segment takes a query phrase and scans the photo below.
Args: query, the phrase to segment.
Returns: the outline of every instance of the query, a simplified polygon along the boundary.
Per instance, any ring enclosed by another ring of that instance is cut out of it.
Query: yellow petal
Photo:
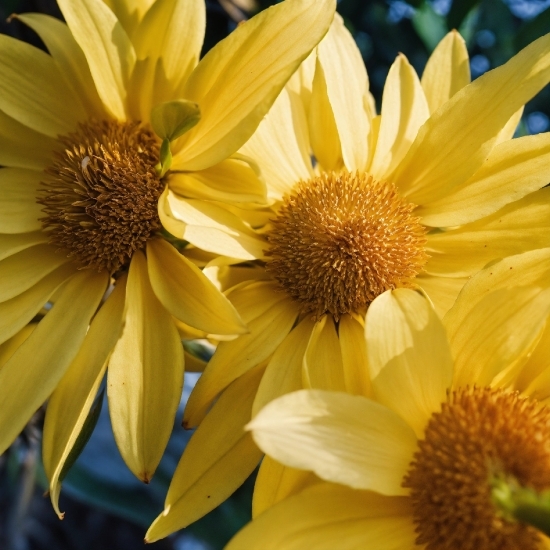
[[[369,396],[371,383],[367,357],[366,343],[364,333],[364,328],[358,320],[349,315],[345,315],[340,319],[339,326],[339,336],[344,376],[345,388],[347,393]]]
[[[76,355],[86,334],[90,320],[96,309],[105,291],[108,276],[87,270],[78,273],[67,282],[52,308],[29,337],[11,358],[0,370],[0,401],[3,405],[0,409],[0,453],[4,451],[23,428],[30,417],[52,392]]]
[[[125,293],[125,277],[118,280],[114,290],[93,320],[78,353],[54,391],[48,402],[44,426],[42,455],[45,471],[50,483],[50,497],[56,513],[62,517],[58,504],[58,497],[61,486],[60,475],[82,429],[104,375],[108,358],[122,331],[122,323]]]
[[[33,319],[33,318],[47,302],[58,287],[76,272],[76,268],[74,265],[66,263],[55,270],[25,292],[11,299],[0,304],[0,342],[3,342],[15,334]]]
[[[146,542],[153,542],[192,523],[213,509],[230,496],[245,480],[252,472],[261,458],[261,453],[252,440],[250,434],[246,433],[243,428],[250,418],[253,399],[264,369],[256,369],[245,374],[228,387],[193,435],[181,458],[169,488],[163,513],[154,521],[146,535]]]
[[[494,214],[456,229],[428,235],[427,249],[431,257],[426,265],[426,270],[429,274],[461,277],[471,275],[486,265],[489,261],[532,249],[550,247],[550,188],[544,188],[502,208]]]
[[[364,170],[367,163],[367,136],[369,131],[370,123],[364,107],[364,99],[368,91],[368,80],[364,62],[352,36],[345,27],[342,18],[337,14],[326,36],[320,43],[318,49],[318,58],[323,70],[329,102],[334,114],[334,118],[340,141],[343,160],[346,167],[349,171]]]
[[[0,233],[0,261],[19,252],[35,245],[47,242],[48,237],[47,234],[41,231],[37,231],[37,232],[12,234],[5,235]]]
[[[346,390],[340,345],[332,316],[326,315],[315,323],[304,357],[303,368],[303,387],[331,390],[338,390],[342,391]]]
[[[170,313],[185,323],[211,334],[241,334],[247,332],[246,328],[232,304],[214,286],[196,266],[182,255],[172,246],[163,239],[153,239],[148,242],[147,249],[148,270],[152,288],[157,298]]]
[[[155,0],[104,0],[105,4],[107,4],[121,23],[129,36],[133,37],[139,24]]]
[[[230,202],[265,203],[267,191],[264,183],[251,161],[243,157],[234,156],[204,170],[189,173],[177,172],[169,174],[168,185],[175,193],[190,198]]]
[[[429,58],[423,73],[421,81],[431,113],[434,112],[457,92],[470,83],[470,70],[468,53],[464,39],[457,31],[453,30],[446,35],[439,43]]]
[[[474,385],[482,386],[489,385],[494,377],[533,347],[533,342],[537,339],[550,313],[550,288],[528,287],[502,288],[489,293],[475,305],[461,324],[456,327],[450,340],[455,362],[455,386]]]
[[[468,280],[468,277],[442,277],[423,274],[414,279],[418,285],[427,295],[431,301],[437,314],[442,318],[449,310],[453,305],[459,293]]]
[[[492,148],[497,135],[513,114],[550,81],[550,34],[533,42],[504,65],[483,75],[457,93],[429,119],[419,132],[413,145],[391,178],[412,202],[419,204],[440,198],[469,177],[483,164]]]
[[[274,460],[270,457],[265,455],[260,466],[255,482],[252,505],[252,517],[255,518],[266,510],[282,500],[292,495],[300,492],[307,487],[322,482],[319,478],[310,472],[287,467]]]
[[[366,333],[369,364],[372,370],[378,373],[372,380],[373,393],[378,401],[395,411],[413,427],[418,437],[422,438],[426,422],[434,412],[439,411],[441,405],[446,399],[446,391],[451,385],[453,373],[453,360],[444,327],[427,299],[417,292],[407,289],[398,289],[382,294],[372,303],[367,312]]]
[[[38,132],[24,125],[0,111],[0,165],[10,167],[15,167],[31,169],[41,171],[52,162],[52,152],[59,147],[58,142],[52,138]]]
[[[65,84],[61,73],[52,57],[34,47],[5,35],[0,35],[0,69],[2,76],[0,83],[0,109],[19,122],[39,132],[55,138],[60,134],[65,134],[74,130],[77,122],[86,119],[86,113],[78,96]]]
[[[243,260],[262,259],[266,243],[259,237],[238,217],[219,205],[199,200],[187,199],[177,196],[167,189],[159,200],[159,212],[161,220],[166,229],[175,236],[209,252]]]
[[[528,136],[506,141],[493,149],[484,165],[469,179],[444,198],[423,205],[415,211],[422,219],[422,223],[436,227],[445,227],[461,225],[491,214],[507,204],[511,203],[544,186],[550,181],[550,134],[542,134]]]
[[[277,348],[268,364],[261,382],[253,406],[253,416],[257,414],[267,403],[280,396],[302,388],[302,365],[310,337],[315,325],[313,320],[306,318],[299,323],[285,338]]]
[[[324,483],[307,489],[301,493],[285,500],[249,524],[231,540],[225,550],[296,550],[313,549],[317,550],[352,549],[407,550],[421,547],[415,544],[416,535],[408,498],[399,497],[387,497],[366,491],[356,491],[336,485]]]
[[[126,86],[134,66],[135,60],[135,54],[134,49],[124,29],[113,13],[105,3],[100,0],[81,0],[77,3],[72,0],[59,0],[59,6],[75,39],[83,51],[86,58],[99,95],[105,106],[115,118],[123,121],[126,117]]]
[[[269,198],[279,200],[288,193],[295,183],[301,180],[307,180],[312,176],[307,121],[302,102],[285,88],[281,93],[264,119],[250,140],[241,148],[241,152],[255,159],[267,184]]]
[[[326,33],[333,17],[335,5],[334,0],[290,0],[262,11],[252,19],[241,25],[226,38],[209,51],[189,78],[184,94],[185,98],[199,103],[202,115],[201,120],[188,135],[181,153],[185,159],[185,170],[200,170],[216,164],[233,153],[247,141],[271,106],[289,78]]]
[[[30,335],[33,332],[37,325],[36,323],[31,323],[24,327],[8,340],[0,344],[0,369],[13,355],[21,345]]]
[[[15,16],[35,31],[44,43],[57,65],[66,85],[72,88],[75,94],[79,98],[89,116],[105,118],[105,110],[98,94],[83,52],[66,24],[55,18],[41,13],[29,13]]]
[[[249,316],[247,311],[240,307],[232,295],[230,296],[237,310],[248,327],[250,332],[241,336],[235,340],[227,342],[221,342],[200,379],[192,392],[187,404],[184,417],[184,426],[193,428],[201,421],[213,400],[228,385],[237,378],[269,357],[276,349],[290,331],[298,314],[297,309],[283,293],[275,292],[272,286],[251,285],[242,291],[246,299],[254,300],[255,316]]]
[[[390,69],[384,88],[382,101],[381,118],[376,148],[369,171],[376,179],[385,179],[398,165],[410,148],[418,133],[420,128],[429,117],[429,110],[423,90],[415,70],[409,63],[404,55],[400,54]]]
[[[416,449],[417,439],[409,425],[394,412],[380,404],[361,396],[353,396],[343,393],[318,390],[301,390],[281,397],[268,404],[246,427],[253,432],[254,440],[265,453],[281,463],[296,468],[310,470],[323,479],[361,489],[369,489],[389,495],[406,495],[407,491],[401,485]]]
[[[512,139],[519,124],[524,110],[523,104],[510,118],[503,128],[498,134],[495,140],[494,146],[499,145],[504,142]]]
[[[160,58],[162,69],[162,78],[154,82],[153,98],[154,104],[181,96],[179,92],[186,79],[198,62],[205,31],[205,3],[201,0],[159,0],[154,2],[143,18],[136,31],[134,41],[137,57],[142,59],[147,57],[153,63]]]
[[[170,435],[182,391],[184,366],[183,350],[179,336],[170,315],[157,299],[149,282],[146,260],[142,252],[136,252],[131,260],[126,291],[126,307],[123,333],[115,347],[109,363],[107,386],[109,408],[116,442],[121,454],[131,471],[145,483],[150,480],[161,458]]]
[[[43,217],[42,208],[36,201],[37,192],[44,174],[37,171],[18,168],[1,168],[0,173],[0,188],[1,192],[0,205],[0,232],[13,234],[38,230],[42,228],[39,218]]]

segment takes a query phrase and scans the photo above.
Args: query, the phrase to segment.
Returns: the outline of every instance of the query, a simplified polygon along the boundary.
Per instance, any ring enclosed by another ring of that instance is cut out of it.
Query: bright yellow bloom
[[[549,540],[522,524],[502,519],[492,502],[490,480],[505,478],[540,491],[550,487],[550,419],[548,378],[534,382],[524,393],[512,391],[521,377],[534,347],[536,355],[550,317],[550,248],[506,259],[480,273],[469,282],[442,325],[425,298],[407,288],[389,292],[377,301],[376,319],[385,332],[377,338],[366,332],[374,398],[317,390],[302,390],[280,397],[263,408],[249,425],[257,444],[271,457],[289,467],[312,471],[319,477],[303,490],[303,486],[285,487],[286,499],[272,499],[268,508],[229,543],[228,550],[357,548],[396,549],[430,548],[534,550],[547,547]],[[260,475],[263,486],[255,488],[272,494],[280,490],[280,478]]]
[[[113,3],[113,11],[100,0],[59,0],[66,24],[45,15],[29,14],[17,17],[36,31],[49,50],[49,55],[15,39],[0,35],[0,175],[0,338],[11,350],[0,368],[0,454],[14,439],[37,408],[50,396],[44,431],[44,462],[56,510],[62,469],[82,427],[108,363],[107,393],[116,442],[129,468],[143,481],[151,479],[170,434],[183,383],[184,357],[175,319],[207,333],[233,335],[247,331],[234,307],[195,266],[162,237],[157,203],[167,183],[158,170],[161,141],[149,124],[153,106],[169,100],[184,99],[201,115],[196,126],[172,143],[172,168],[198,174],[203,180],[224,189],[228,175],[238,173],[252,186],[259,186],[254,170],[234,152],[249,138],[293,72],[326,33],[332,19],[334,0],[289,0],[256,16],[221,42],[198,63],[205,26],[204,0],[166,0]],[[53,306],[22,345],[20,331],[49,301]]]
[[[210,188],[207,202],[184,198],[191,183],[169,190],[161,218],[168,231],[211,253],[214,259],[206,270],[230,290],[227,294],[251,332],[219,346],[189,398],[183,422],[190,427],[201,425],[182,458],[168,494],[165,510],[148,533],[153,540],[200,517],[201,503],[218,502],[248,476],[261,455],[242,429],[247,419],[275,397],[305,387],[369,395],[370,385],[363,329],[377,331],[372,316],[378,300],[388,288],[422,288],[441,315],[449,309],[467,278],[491,261],[527,250],[550,246],[550,189],[540,190],[550,179],[550,133],[511,140],[524,104],[550,80],[550,34],[538,40],[501,67],[471,83],[465,42],[453,31],[436,47],[421,80],[402,54],[389,71],[380,115],[376,115],[362,58],[338,16],[328,34],[280,96],[254,136],[239,152],[256,161],[266,181],[271,209],[251,211],[243,189],[231,199]],[[198,446],[201,438],[210,442],[207,452]],[[238,394],[237,387],[246,387],[246,396]]]

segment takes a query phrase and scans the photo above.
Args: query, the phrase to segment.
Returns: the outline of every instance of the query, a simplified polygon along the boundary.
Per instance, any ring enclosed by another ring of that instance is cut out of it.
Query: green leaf
[[[443,39],[447,32],[447,28],[445,23],[445,19],[434,11],[430,4],[425,3],[420,9],[417,9],[412,19],[412,24],[418,35],[421,39],[429,52],[433,51],[439,42]]]
[[[447,16],[447,23],[450,29],[458,29],[470,11],[480,3],[479,0],[456,0],[453,1],[449,12]]]
[[[151,124],[156,134],[163,140],[173,141],[194,127],[199,121],[201,116],[198,104],[185,100],[175,100],[159,104],[153,108],[151,114]]]
[[[550,29],[550,8],[548,8],[531,20],[523,24],[518,31],[515,37],[514,42],[515,48],[519,51],[539,37],[547,33]]]

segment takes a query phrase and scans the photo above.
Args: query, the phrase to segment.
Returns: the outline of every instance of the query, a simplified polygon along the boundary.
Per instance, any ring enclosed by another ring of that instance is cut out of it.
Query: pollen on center
[[[386,290],[412,286],[414,278],[422,271],[427,260],[425,228],[413,214],[414,205],[403,201],[392,183],[377,181],[367,174],[342,172],[338,173],[325,173],[306,181],[299,181],[282,204],[267,236],[270,247],[264,252],[268,258],[267,269],[293,299],[300,303],[304,312],[312,313],[318,317],[328,312],[337,320],[344,314],[360,311]]]

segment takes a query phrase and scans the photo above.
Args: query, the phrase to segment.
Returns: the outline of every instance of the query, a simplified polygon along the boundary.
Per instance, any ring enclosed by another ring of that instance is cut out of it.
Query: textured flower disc
[[[319,316],[329,312],[338,320],[345,313],[358,312],[386,290],[412,286],[412,281],[427,262],[425,229],[412,213],[414,205],[404,202],[393,184],[377,181],[367,174],[344,173],[326,173],[307,181],[299,182],[284,202],[267,237],[271,247],[265,252],[270,258],[267,268],[292,298],[301,303],[303,311]]]
[[[403,486],[410,488],[414,517],[418,532],[417,544],[426,545],[427,550],[476,550],[480,549],[517,550],[537,550],[540,543],[537,531],[530,526],[506,520],[497,510],[491,499],[491,477],[513,480],[523,487],[529,487],[539,491],[550,487],[550,410],[540,406],[537,401],[519,397],[518,393],[489,388],[467,388],[452,393],[448,403],[444,404],[441,412],[432,416]]]
[[[159,156],[159,143],[151,130],[135,122],[101,121],[92,121],[79,126],[78,132],[60,138],[63,150],[46,170],[47,177],[38,193],[37,202],[43,205],[46,216],[41,219],[43,228],[50,236],[50,243],[66,251],[68,256],[74,258],[81,268],[91,268],[101,271],[106,270],[113,273],[127,265],[133,253],[144,246],[151,235],[160,228],[157,206],[158,199],[163,189],[163,184],[155,169]]]

